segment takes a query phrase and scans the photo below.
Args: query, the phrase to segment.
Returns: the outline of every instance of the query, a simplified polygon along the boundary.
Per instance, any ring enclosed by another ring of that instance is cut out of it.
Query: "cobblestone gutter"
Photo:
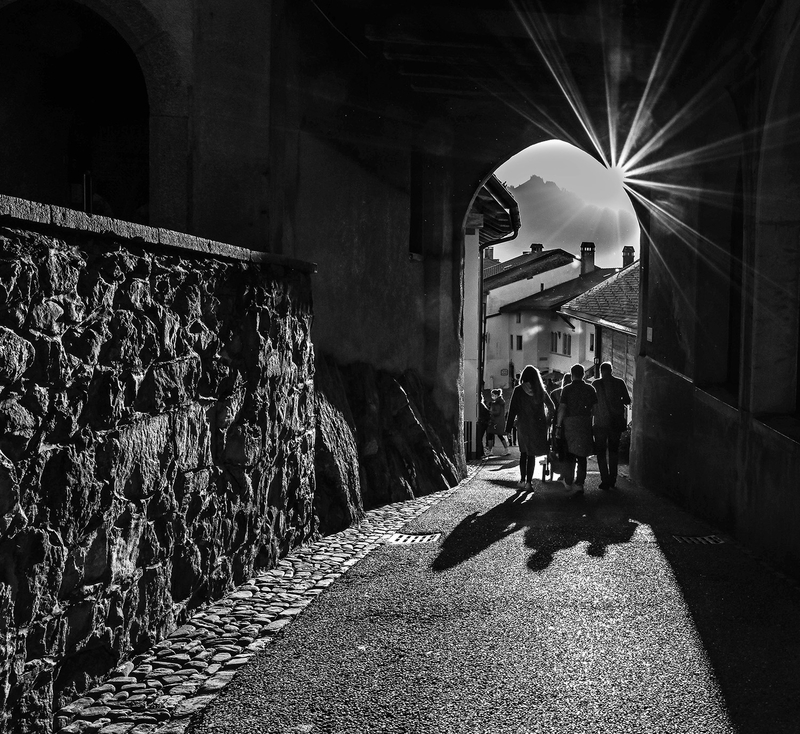
[[[314,445],[313,353],[310,341],[311,304],[309,270],[216,243],[0,196],[0,732],[46,732],[52,729],[53,712],[101,679],[124,659],[146,650],[185,621],[192,610],[220,596],[308,540],[313,533]],[[235,646],[227,630],[206,665],[219,667]],[[184,670],[182,658],[162,659],[156,669]],[[235,662],[217,669],[222,676]],[[159,679],[163,688],[176,681]]]
[[[152,649],[120,667],[109,678],[57,712],[55,729],[63,734],[97,732],[104,734],[182,734],[190,725],[192,716],[205,708],[228,683],[253,654],[264,647],[308,605],[340,576],[398,529],[455,491],[451,489],[410,501],[385,506],[367,513],[361,524],[305,546],[279,562],[277,568],[251,578],[221,600],[194,614],[188,622]]]

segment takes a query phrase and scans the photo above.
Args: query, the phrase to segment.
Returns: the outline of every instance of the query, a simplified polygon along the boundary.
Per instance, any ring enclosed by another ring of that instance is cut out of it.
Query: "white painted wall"
[[[549,369],[567,373],[573,364],[581,363],[587,371],[593,364],[595,353],[589,349],[590,343],[590,335],[594,333],[594,325],[575,319],[570,319],[574,326],[574,331],[560,316],[549,320],[546,349],[549,354]],[[555,353],[550,352],[551,342],[550,334],[554,331],[562,333],[558,342],[559,352]],[[570,357],[563,354],[564,337],[568,334],[572,336]]]
[[[532,312],[522,313],[520,324],[516,320],[516,314],[499,314],[499,309],[503,306],[578,277],[580,273],[581,262],[576,259],[573,263],[556,268],[528,279],[524,279],[491,290],[487,296],[487,344],[485,374],[486,387],[510,387],[514,385],[515,374],[519,374],[526,365],[530,364],[541,370],[554,369],[550,364],[550,334],[549,315]],[[522,336],[522,350],[517,349],[517,336]],[[514,374],[509,369],[509,362],[513,362]],[[510,335],[514,337],[513,347],[509,341]],[[502,370],[507,370],[509,374],[503,375]]]
[[[502,306],[532,295],[579,276],[581,267],[579,259],[570,264],[559,267],[528,279],[523,279],[491,290],[487,297],[487,315],[498,313]]]
[[[502,374],[502,370],[508,370],[509,362],[514,352],[509,347],[509,314],[496,314],[486,318],[486,332],[487,338],[486,349],[485,388],[500,387],[507,387],[511,385],[512,376]]]
[[[479,230],[475,229],[473,234],[465,235],[464,256],[464,302],[463,325],[464,415],[464,420],[476,423],[477,409],[480,323],[479,319],[480,305],[480,275]]]

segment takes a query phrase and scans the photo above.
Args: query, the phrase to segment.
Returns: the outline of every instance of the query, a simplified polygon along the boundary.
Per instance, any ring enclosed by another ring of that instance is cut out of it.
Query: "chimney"
[[[543,244],[539,243],[532,243],[530,246],[530,253],[533,254],[538,254],[542,253],[543,249]]]
[[[635,256],[635,250],[633,246],[628,245],[628,246],[623,247],[622,253],[623,257],[622,262],[622,266],[626,267],[634,262]]]
[[[595,244],[592,242],[581,242],[581,276],[592,272],[595,268]]]
[[[493,247],[487,247],[484,251],[484,257],[488,259],[493,259]]]

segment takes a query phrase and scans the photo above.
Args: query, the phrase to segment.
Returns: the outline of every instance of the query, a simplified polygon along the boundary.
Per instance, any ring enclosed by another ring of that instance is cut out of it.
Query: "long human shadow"
[[[687,544],[678,541],[681,535],[724,534],[659,497],[634,488],[617,493],[588,492],[584,500],[540,491],[533,496],[517,493],[483,513],[471,513],[447,536],[431,568],[442,572],[474,557],[507,536],[522,531],[526,547],[532,551],[525,563],[534,573],[547,569],[557,552],[586,542],[586,554],[602,558],[611,545],[630,542],[637,528],[649,528],[650,539],[672,568],[675,585],[686,605],[725,702],[726,713],[737,734],[798,734],[800,727],[800,585],[777,574],[770,566],[728,539],[719,545]],[[489,480],[497,486],[511,487],[514,481]]]
[[[504,538],[520,531],[525,531],[525,545],[533,551],[526,564],[533,571],[542,571],[550,564],[558,551],[588,541],[587,554],[602,558],[608,545],[629,542],[638,524],[620,512],[618,517],[610,517],[609,509],[619,505],[619,500],[609,494],[601,510],[567,493],[550,490],[535,493],[517,492],[484,513],[475,512],[467,516],[447,535],[432,565],[434,572],[452,568],[477,555]],[[498,478],[489,480],[491,484],[506,488],[516,487],[516,481]]]

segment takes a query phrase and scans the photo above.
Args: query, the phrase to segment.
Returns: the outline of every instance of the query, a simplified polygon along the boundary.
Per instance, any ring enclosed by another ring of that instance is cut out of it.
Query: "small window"
[[[516,347],[518,351],[522,351],[523,340],[522,336],[517,334],[516,339]]]
[[[521,312],[517,312],[516,315],[516,323],[519,324],[521,323]]]
[[[551,332],[551,353],[558,353],[558,332]]]
[[[563,354],[566,356],[571,356],[571,344],[572,336],[569,334],[565,334],[563,342]]]
[[[509,347],[512,351],[514,347],[514,336],[512,335],[510,335],[509,340]]]
[[[589,351],[593,352],[595,347],[595,335],[594,333],[590,333],[589,338]]]

